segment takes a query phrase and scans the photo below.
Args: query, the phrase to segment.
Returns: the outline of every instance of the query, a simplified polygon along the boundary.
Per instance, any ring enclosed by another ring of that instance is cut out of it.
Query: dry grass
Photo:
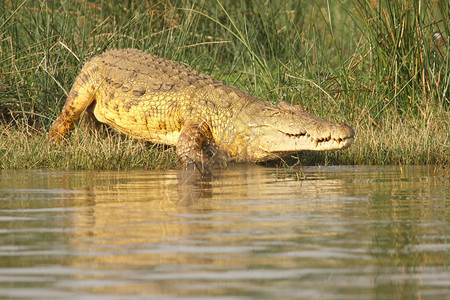
[[[450,112],[442,112],[438,116],[435,111],[431,111],[421,118],[408,118],[406,119],[395,113],[389,114],[385,114],[382,120],[375,125],[373,123],[367,122],[356,124],[357,138],[354,144],[345,155],[344,159],[352,163],[367,164],[448,164],[450,155],[449,133],[450,131]]]
[[[136,168],[144,168],[149,169],[174,167],[177,160],[175,153],[172,148],[167,148],[157,145],[150,145],[142,141],[133,140],[107,130],[103,132],[89,130],[82,127],[78,128],[65,140],[58,144],[50,142],[47,138],[46,132],[37,131],[26,125],[14,126],[4,126],[0,127],[0,168],[18,169],[29,168],[43,168],[73,170],[120,170]]]

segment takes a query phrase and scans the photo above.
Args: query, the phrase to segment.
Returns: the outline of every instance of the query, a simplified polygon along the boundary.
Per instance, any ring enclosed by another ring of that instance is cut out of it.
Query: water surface
[[[210,299],[448,299],[450,291],[450,181],[448,172],[441,168],[418,166],[374,166],[306,167],[298,174],[277,169],[251,165],[236,165],[203,179],[192,171],[64,172],[60,171],[0,171],[0,298],[67,299],[169,299],[177,298]]]

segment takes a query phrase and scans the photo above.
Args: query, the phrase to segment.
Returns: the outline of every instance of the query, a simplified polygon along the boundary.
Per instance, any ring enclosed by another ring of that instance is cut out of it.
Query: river
[[[192,171],[172,170],[140,170],[109,172],[77,172],[39,170],[0,170],[0,299],[293,299],[450,299],[450,176],[446,168],[430,166],[349,166],[305,167],[299,172],[261,166],[236,164],[203,177]]]

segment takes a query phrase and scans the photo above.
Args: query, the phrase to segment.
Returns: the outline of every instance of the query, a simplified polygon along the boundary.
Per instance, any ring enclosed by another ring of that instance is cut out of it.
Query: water
[[[55,299],[291,299],[450,299],[450,179],[447,169],[421,166],[377,166],[305,167],[303,175],[252,165],[235,165],[226,170],[216,172],[212,178],[201,178],[194,173],[177,170],[161,171],[94,172],[28,171],[0,171],[0,298]]]

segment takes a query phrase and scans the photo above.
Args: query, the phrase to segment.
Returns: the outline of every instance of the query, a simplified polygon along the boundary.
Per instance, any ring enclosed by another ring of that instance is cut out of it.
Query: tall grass
[[[443,46],[449,36],[449,9],[447,1],[381,1],[368,4],[359,0],[355,3],[356,15],[368,44],[370,53],[373,57],[374,77],[369,79],[378,92],[388,99],[378,98],[376,110],[378,116],[387,106],[393,106],[403,112],[413,110],[417,113],[423,111],[428,106],[436,106],[440,109],[448,109],[450,103],[448,95],[449,83],[449,63],[448,46]]]
[[[27,151],[29,157],[20,163],[12,158],[11,153],[19,153],[22,147],[45,147],[45,131],[59,113],[71,86],[84,61],[106,49],[134,47],[177,61],[245,90],[267,101],[276,102],[283,100],[302,105],[312,113],[336,121],[344,121],[352,125],[358,134],[355,143],[350,149],[337,153],[301,154],[306,163],[433,163],[448,164],[450,154],[448,138],[450,116],[448,91],[450,79],[448,38],[450,9],[446,1],[425,0],[411,1],[402,0],[382,1],[343,0],[339,1],[316,0],[312,2],[291,0],[275,1],[252,0],[246,1],[159,1],[147,0],[125,1],[81,1],[8,0],[0,2],[0,117],[2,121],[0,140],[1,168],[15,167],[89,168],[94,164],[86,157],[72,158],[80,163],[60,165],[37,155],[37,151]],[[60,149],[66,157],[72,157],[79,139],[75,135]],[[129,163],[133,166],[144,166],[145,159],[138,159],[139,155],[151,159],[148,155],[129,147],[130,152],[136,151],[136,161]],[[108,168],[106,158],[105,164],[95,163],[96,168]],[[34,155],[43,159],[27,165]],[[97,140],[119,138],[109,134]],[[87,152],[96,151],[84,143]],[[113,141],[108,147],[118,148]]]

